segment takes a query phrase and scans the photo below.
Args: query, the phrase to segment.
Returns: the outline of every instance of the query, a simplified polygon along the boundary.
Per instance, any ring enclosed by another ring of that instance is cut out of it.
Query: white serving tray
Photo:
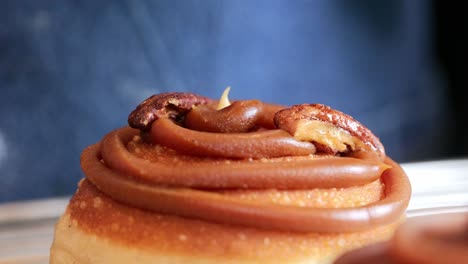
[[[49,249],[52,241],[55,222],[67,205],[69,197],[61,197],[59,198],[0,204],[0,264],[43,264],[48,263]],[[409,176],[412,186],[412,198],[407,211],[408,217],[453,212],[468,212],[468,159],[408,163],[401,165]]]

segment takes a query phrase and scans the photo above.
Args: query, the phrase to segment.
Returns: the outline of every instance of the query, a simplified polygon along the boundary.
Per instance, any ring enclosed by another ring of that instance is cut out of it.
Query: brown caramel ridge
[[[338,250],[342,252],[361,246],[366,243],[375,242],[388,238],[397,223],[359,232],[349,233],[294,233],[260,229],[242,226],[219,224],[201,220],[179,217],[136,208],[118,202],[101,192],[86,179],[81,185],[71,201],[67,211],[70,216],[70,224],[91,235],[110,241],[129,247],[164,255],[185,255],[195,259],[207,257],[219,258],[217,263],[225,263],[233,260],[243,260],[258,263],[290,263],[298,258],[326,256]],[[334,199],[327,199],[329,190],[323,189],[317,191],[315,198],[308,200],[316,206],[320,206],[321,196],[326,202],[334,203]],[[355,193],[360,187],[350,194],[348,189],[337,190],[336,195],[349,205],[356,198]],[[365,203],[370,203],[379,198],[374,196],[376,189],[380,191],[379,185],[372,184],[367,187],[370,194]],[[334,206],[345,206],[342,204],[334,204]]]
[[[228,197],[217,191],[225,189],[235,181],[250,182],[247,187],[255,186],[255,181],[260,184],[258,189],[268,189],[264,186],[271,177],[287,185],[299,183],[304,187],[303,180],[312,181],[316,187],[328,187],[319,183],[341,175],[339,167],[331,165],[332,160],[340,163],[352,158],[339,157],[314,159],[315,161],[329,166],[312,166],[312,170],[318,169],[329,170],[329,172],[320,172],[314,177],[300,177],[297,172],[287,177],[288,170],[279,169],[281,165],[269,171],[272,173],[266,179],[263,174],[268,172],[265,166],[273,168],[268,163],[233,165],[225,164],[232,169],[221,169],[222,166],[189,166],[191,169],[181,168],[176,172],[177,166],[169,166],[142,159],[127,152],[125,145],[134,136],[121,129],[123,138],[112,134],[99,145],[94,145],[85,149],[81,158],[81,166],[87,178],[100,190],[118,201],[137,207],[161,213],[204,220],[217,223],[256,227],[264,229],[297,232],[353,232],[388,224],[399,219],[407,206],[411,191],[409,182],[405,174],[397,164],[387,158],[386,162],[393,167],[379,174],[385,187],[385,197],[375,203],[355,208],[322,208],[281,205],[272,205],[236,199]],[[216,189],[196,189],[184,187],[187,183],[200,186],[211,186]],[[141,180],[146,174],[153,183]],[[363,173],[368,170],[353,169],[350,171]],[[347,179],[335,183],[348,183]],[[252,165],[260,169],[248,169]],[[355,162],[366,162],[355,158]],[[280,182],[272,186],[281,186]],[[173,182],[177,178],[182,181]],[[310,176],[314,173],[304,173]],[[107,149],[113,146],[118,148]],[[167,186],[172,182],[172,187]],[[241,172],[246,169],[246,173]]]

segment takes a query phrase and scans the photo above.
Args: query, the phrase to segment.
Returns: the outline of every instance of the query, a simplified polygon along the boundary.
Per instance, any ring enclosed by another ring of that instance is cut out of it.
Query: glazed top
[[[390,223],[400,218],[407,206],[411,191],[407,177],[398,165],[385,156],[384,148],[378,139],[370,130],[348,115],[320,104],[303,104],[288,108],[255,100],[234,101],[221,108],[214,100],[194,94],[182,93],[166,93],[153,96],[144,101],[129,115],[129,124],[132,128],[127,127],[113,131],[104,137],[102,141],[84,150],[81,161],[86,177],[103,192],[115,199],[130,205],[159,212],[200,219],[225,224],[245,225],[259,228],[299,232],[352,232]],[[222,193],[231,190],[302,190],[336,188],[349,188],[368,184],[380,180],[384,185],[384,197],[374,203],[351,208],[319,208],[267,203],[234,198]]]

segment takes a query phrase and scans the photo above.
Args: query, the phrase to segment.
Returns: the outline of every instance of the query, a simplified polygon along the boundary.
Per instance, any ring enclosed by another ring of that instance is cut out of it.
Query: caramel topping
[[[76,223],[79,229],[104,241],[111,240],[124,246],[152,252],[164,253],[163,255],[187,256],[187,263],[194,259],[204,259],[208,256],[216,256],[212,263],[222,263],[238,261],[244,261],[252,263],[285,263],[298,262],[310,257],[327,259],[338,251],[343,251],[362,246],[367,243],[379,241],[390,236],[394,227],[398,222],[361,232],[345,233],[296,233],[254,228],[246,226],[219,224],[212,221],[205,221],[139,209],[120,202],[102,193],[88,180],[84,180],[82,184],[70,202],[68,211],[71,219],[62,223],[64,228],[68,229],[70,224]],[[314,190],[310,193],[304,193],[304,197],[298,199],[291,197],[291,205],[308,198],[308,206],[315,207],[331,207],[335,198],[343,202],[333,204],[340,207],[353,207],[378,201],[381,197],[381,188],[378,182],[366,186],[366,191],[370,193],[368,198],[358,198],[360,187],[332,190],[326,189]],[[262,196],[262,190],[256,190],[257,196]],[[80,204],[85,203],[90,205],[83,209]],[[67,243],[67,232],[62,242]],[[333,199],[327,198],[334,193]],[[290,191],[284,191],[284,196]],[[359,203],[356,199],[362,199]]]
[[[154,122],[151,132],[151,137],[153,142],[173,149],[185,154],[200,156],[207,156],[229,158],[260,158],[290,156],[303,156],[315,153],[315,146],[308,142],[297,141],[286,132],[282,130],[268,130],[256,132],[244,133],[213,133],[201,132],[183,128],[177,125],[169,119],[161,119]]]
[[[201,105],[192,109],[187,115],[185,119],[185,125],[191,129],[200,131],[224,133],[235,133],[248,132],[255,128],[263,111],[263,104],[257,100],[249,100],[247,101],[236,101],[220,110],[214,111],[209,105]]]
[[[258,228],[300,232],[351,232],[391,223],[399,218],[406,208],[410,195],[409,182],[401,168],[388,158],[383,162],[385,155],[375,136],[349,116],[339,116],[340,112],[326,108],[326,113],[332,115],[332,119],[323,119],[319,108],[313,105],[285,109],[281,106],[266,104],[256,100],[236,101],[216,110],[214,101],[197,95],[174,93],[154,96],[146,100],[129,115],[129,124],[141,130],[144,137],[140,137],[137,130],[129,128],[118,129],[110,133],[97,145],[91,146],[83,152],[81,163],[87,178],[103,192],[115,199],[130,205],[159,212],[220,223],[251,226]],[[333,208],[321,208],[279,203],[264,203],[260,200],[244,199],[233,194],[242,190],[291,190],[306,191],[318,188],[351,188],[372,183],[381,179],[385,189],[385,197],[376,202],[355,207]],[[224,97],[227,102],[227,93]]]
[[[98,189],[117,200],[141,208],[153,210],[157,212],[201,219],[221,223],[252,226],[257,228],[299,232],[348,232],[364,230],[370,228],[391,223],[399,218],[404,211],[409,200],[409,182],[402,170],[395,163],[393,168],[385,172],[383,176],[386,197],[372,204],[353,208],[321,208],[268,204],[247,201],[224,196],[220,193],[187,188],[169,187],[158,186],[130,179],[108,168],[99,159],[98,144],[85,149],[81,160],[83,169],[88,179],[96,185]]]
[[[367,161],[353,158],[335,157],[318,158],[310,157],[286,157],[274,159],[244,159],[240,160],[222,159],[212,159],[208,158],[202,159],[184,158],[182,163],[178,159],[166,158],[167,151],[160,149],[156,163],[148,159],[143,159],[129,152],[126,145],[136,135],[136,131],[128,128],[124,128],[111,133],[104,138],[101,143],[100,152],[106,166],[125,175],[131,175],[138,179],[144,180],[153,184],[215,189],[220,188],[262,188],[295,189],[321,187],[348,187],[368,183],[378,179],[386,167],[382,165]]]

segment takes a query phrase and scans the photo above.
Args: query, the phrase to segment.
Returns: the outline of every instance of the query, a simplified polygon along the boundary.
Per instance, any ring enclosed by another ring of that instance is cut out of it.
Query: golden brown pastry
[[[141,103],[129,116],[129,127],[118,129],[105,136],[100,142],[85,149],[81,158],[81,165],[86,177],[80,184],[66,211],[57,224],[54,242],[51,249],[51,263],[329,263],[345,251],[387,239],[404,218],[404,213],[410,197],[410,184],[403,170],[385,154],[382,144],[368,129],[348,115],[322,105],[298,105],[288,108],[255,100],[236,101],[220,108],[215,101],[195,94],[179,93],[166,93],[153,96]]]

